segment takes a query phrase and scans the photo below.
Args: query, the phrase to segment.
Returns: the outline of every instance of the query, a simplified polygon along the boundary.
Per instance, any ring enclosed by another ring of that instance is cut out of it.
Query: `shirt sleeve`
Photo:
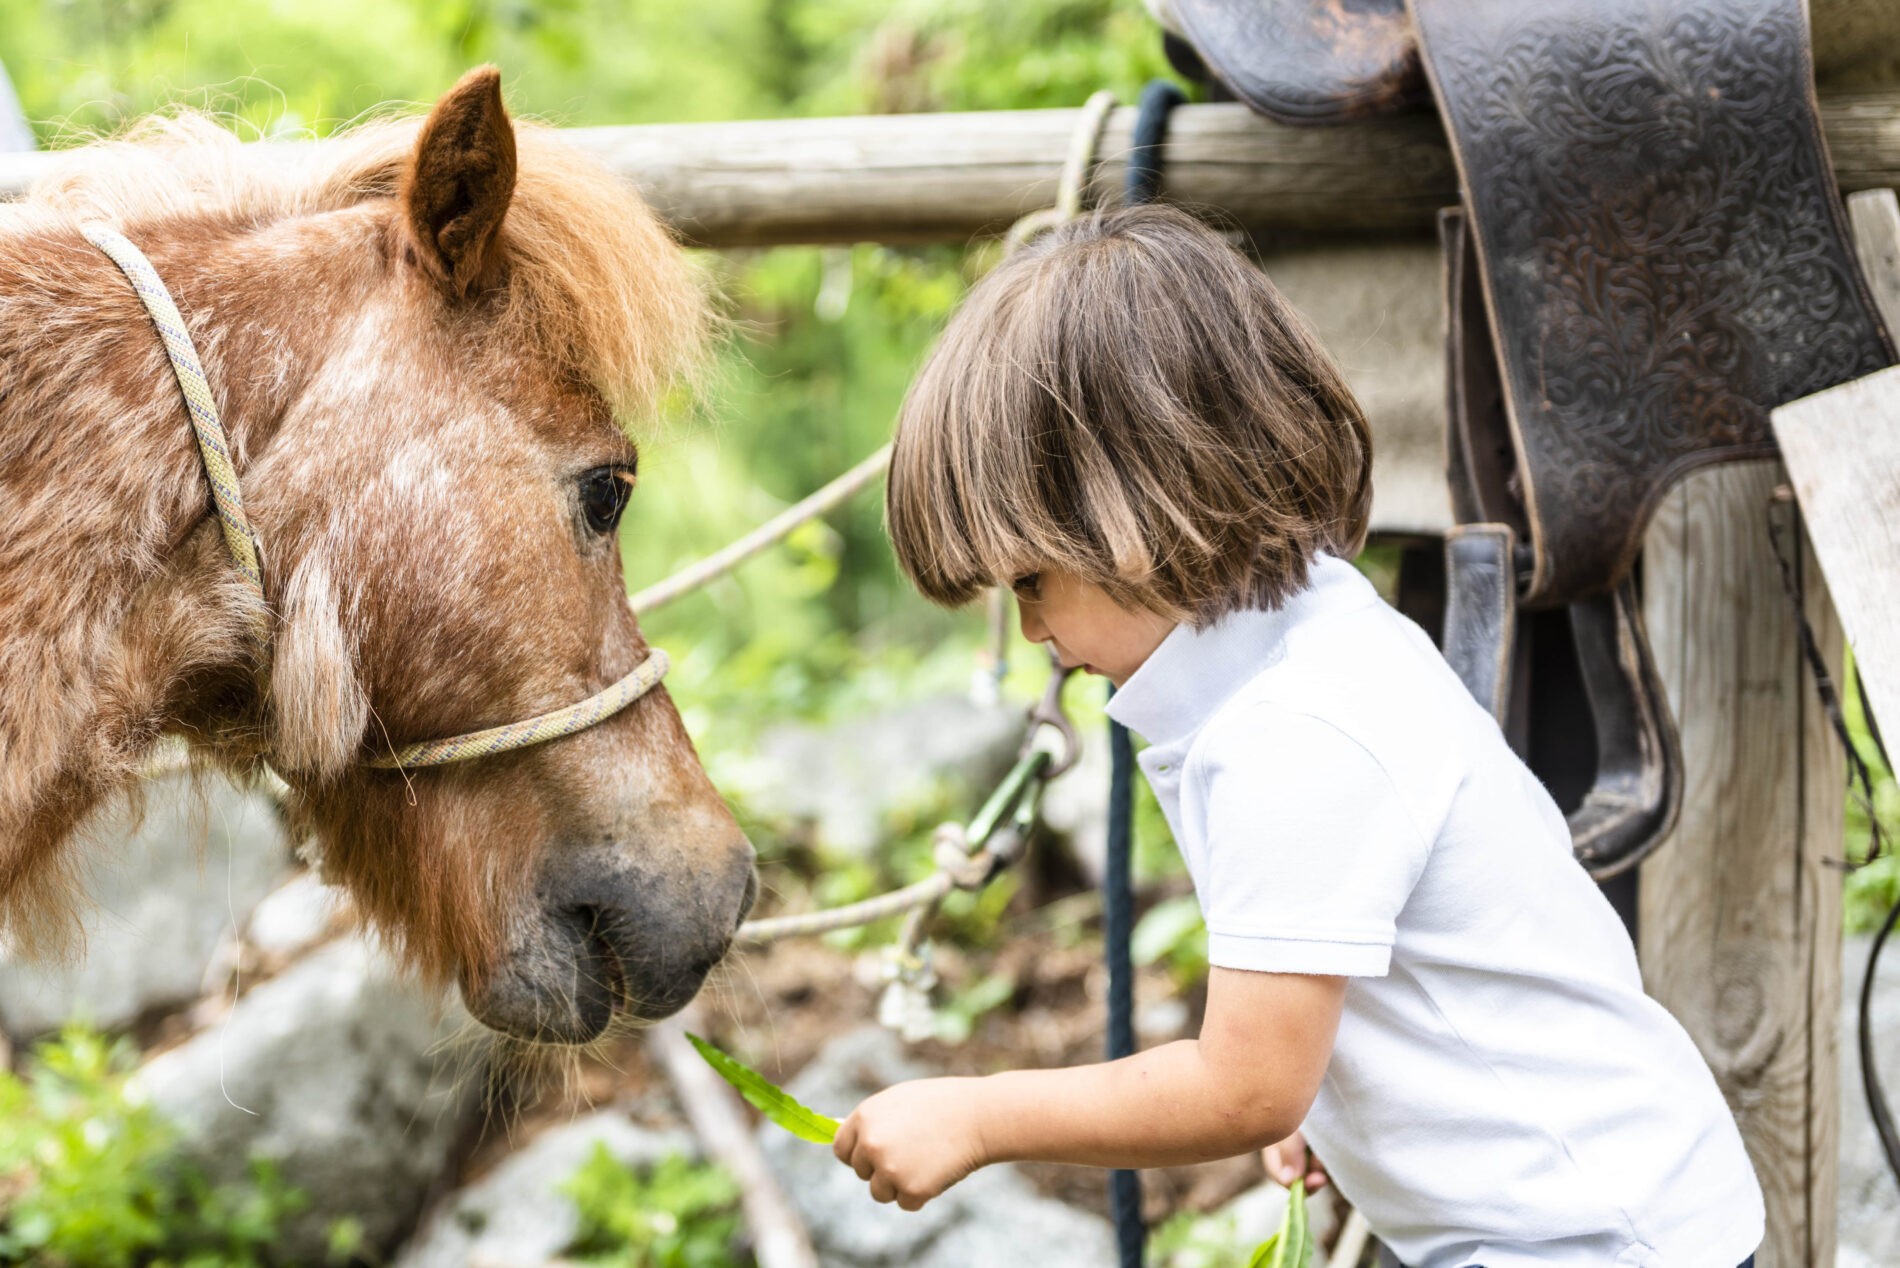
[[[1256,971],[1382,977],[1388,970],[1398,917],[1424,868],[1430,845],[1415,826],[1389,773],[1370,751],[1329,721],[1274,705],[1253,704],[1218,722],[1206,740],[1198,772],[1205,815],[1206,880],[1199,895],[1209,934],[1209,962],[1219,967]]]

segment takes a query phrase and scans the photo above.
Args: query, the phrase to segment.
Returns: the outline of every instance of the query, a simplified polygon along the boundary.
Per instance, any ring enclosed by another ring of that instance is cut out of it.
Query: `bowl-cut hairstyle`
[[[1119,603],[1201,626],[1237,608],[1276,606],[1306,584],[1308,563],[1319,550],[1350,558],[1364,543],[1370,506],[1370,434],[1363,412],[1311,330],[1258,268],[1209,228],[1177,209],[1142,206],[1098,212],[1050,230],[1004,261],[973,289],[931,353],[902,406],[887,493],[887,523],[900,566],[925,597],[948,606],[963,604],[989,586],[1055,567],[1100,586]]]

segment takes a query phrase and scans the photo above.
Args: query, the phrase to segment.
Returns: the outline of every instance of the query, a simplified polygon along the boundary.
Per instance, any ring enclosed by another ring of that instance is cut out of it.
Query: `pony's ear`
[[[497,234],[515,188],[517,165],[515,134],[502,102],[500,72],[491,65],[470,70],[433,108],[423,127],[400,194],[415,262],[437,280],[453,298],[465,298],[485,275],[495,251]]]

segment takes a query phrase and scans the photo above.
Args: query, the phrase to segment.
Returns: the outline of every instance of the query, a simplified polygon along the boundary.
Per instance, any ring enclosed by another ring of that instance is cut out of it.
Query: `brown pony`
[[[511,123],[492,67],[468,74],[422,122],[384,122],[288,155],[246,146],[198,117],[149,121],[125,140],[86,146],[21,202],[0,207],[0,935],[26,950],[59,951],[75,929],[74,838],[106,799],[129,788],[162,737],[183,736],[201,763],[247,776],[268,762],[290,786],[289,813],[364,915],[432,981],[458,979],[472,1012],[491,1028],[525,1038],[574,1043],[595,1037],[617,1011],[641,1020],[677,1010],[721,957],[756,892],[751,849],[703,772],[671,701],[657,690],[594,729],[524,750],[406,774],[364,765],[392,747],[513,721],[581,700],[627,673],[647,651],[626,598],[614,528],[637,454],[616,420],[648,403],[703,347],[708,310],[683,257],[636,195],[545,130]],[[263,545],[269,645],[250,637],[255,607],[222,542],[186,414],[159,340],[122,273],[78,231],[91,218],[110,222],[146,252],[184,311],[226,423],[249,512]]]

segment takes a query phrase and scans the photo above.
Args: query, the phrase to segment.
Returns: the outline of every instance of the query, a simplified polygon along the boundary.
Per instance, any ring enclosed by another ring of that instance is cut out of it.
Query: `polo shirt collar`
[[[1178,625],[1114,695],[1107,705],[1107,714],[1154,745],[1165,745],[1190,737],[1242,686],[1283,656],[1285,635],[1299,624],[1331,613],[1359,608],[1377,600],[1376,591],[1351,563],[1321,552],[1309,565],[1307,585],[1275,609],[1240,609],[1199,630],[1186,623]]]

